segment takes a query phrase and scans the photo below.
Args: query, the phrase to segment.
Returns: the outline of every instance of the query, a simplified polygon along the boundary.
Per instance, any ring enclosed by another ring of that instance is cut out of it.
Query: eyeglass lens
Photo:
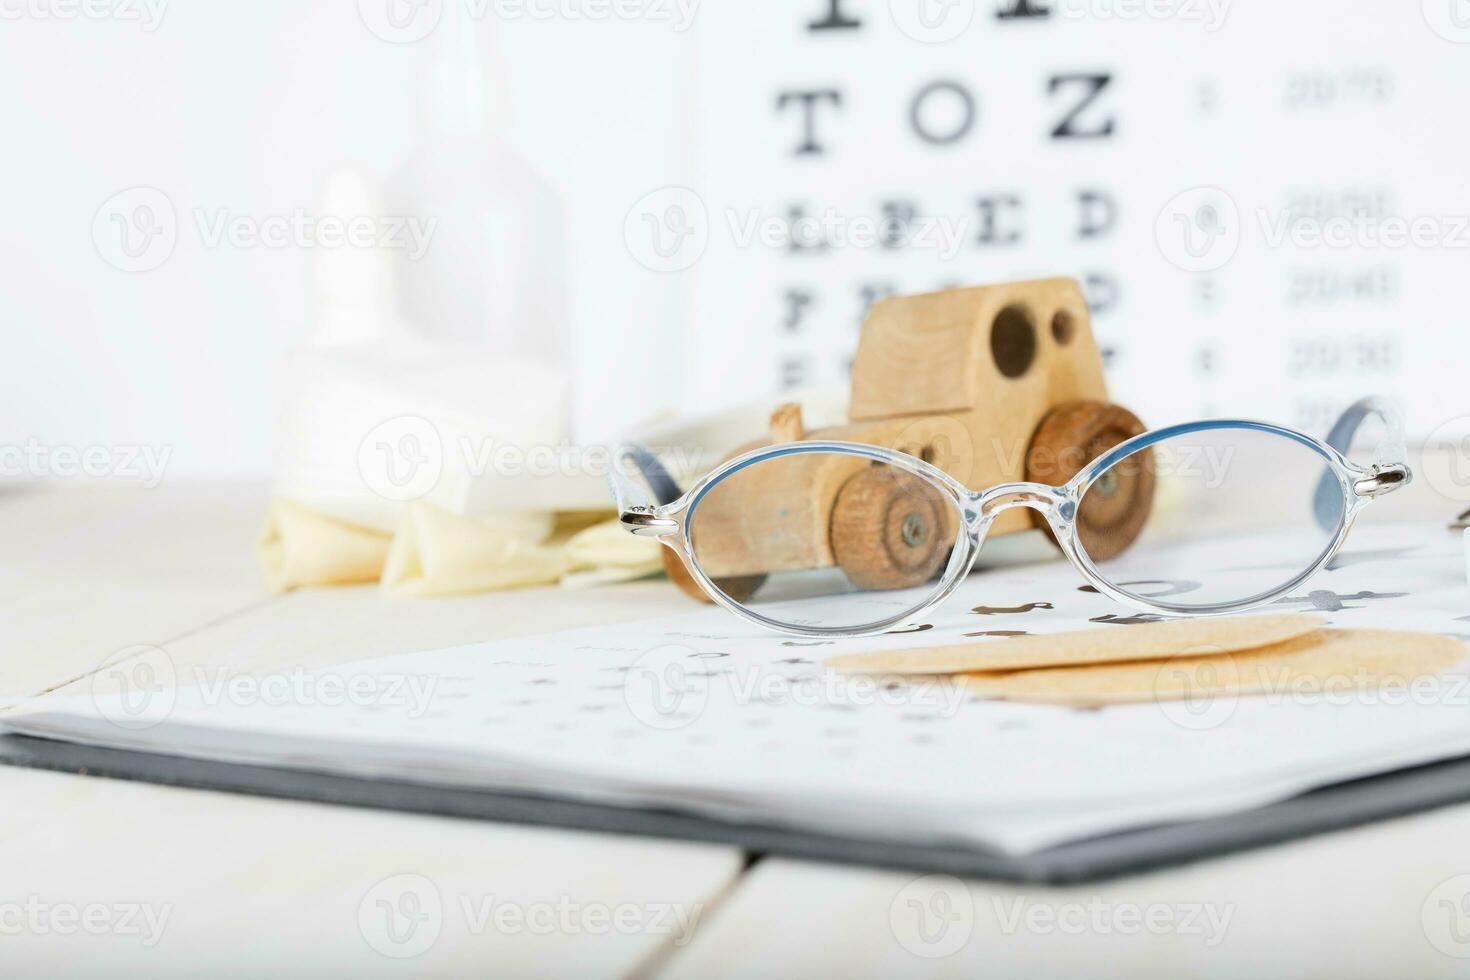
[[[962,517],[951,493],[892,464],[841,453],[809,452],[769,457],[733,472],[699,497],[688,518],[693,556],[721,593],[759,614],[782,624],[814,628],[855,629],[925,605],[945,579],[962,527]]]

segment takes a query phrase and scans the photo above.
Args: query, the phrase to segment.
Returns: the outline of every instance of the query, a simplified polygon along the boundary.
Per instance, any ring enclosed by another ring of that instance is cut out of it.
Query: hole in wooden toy
[[[1051,332],[1054,339],[1060,345],[1069,345],[1075,335],[1075,321],[1071,313],[1065,310],[1058,310],[1051,320]]]
[[[1036,331],[1031,317],[1025,309],[1015,306],[1003,308],[996,316],[992,326],[991,343],[992,355],[998,370],[1007,378],[1019,378],[1027,372],[1034,361],[1037,347]]]

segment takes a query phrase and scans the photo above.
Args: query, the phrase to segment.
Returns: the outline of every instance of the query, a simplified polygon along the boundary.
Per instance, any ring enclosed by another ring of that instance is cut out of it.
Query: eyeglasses
[[[723,464],[682,494],[653,454],[635,445],[618,447],[609,480],[623,526],[633,534],[656,538],[674,551],[708,598],[747,620],[779,632],[821,638],[878,634],[911,620],[948,597],[970,571],[987,535],[1038,526],[1049,531],[1060,551],[1101,594],[1145,612],[1173,616],[1224,614],[1263,605],[1291,591],[1326,565],[1340,548],[1359,512],[1374,498],[1406,484],[1412,479],[1396,414],[1387,403],[1370,397],[1347,409],[1324,442],[1282,426],[1243,420],[1202,421],[1147,432],[1105,451],[1062,486],[1016,481],[973,492],[941,469],[904,452],[860,443],[800,441],[750,451]],[[1364,420],[1381,417],[1386,429],[1373,465],[1358,465],[1343,455]],[[1158,582],[1185,583],[1160,594]]]

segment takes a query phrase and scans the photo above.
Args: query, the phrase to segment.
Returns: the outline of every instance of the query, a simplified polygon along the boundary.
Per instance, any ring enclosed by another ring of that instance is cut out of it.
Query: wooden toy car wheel
[[[713,603],[713,599],[708,596],[686,567],[678,554],[671,549],[664,547],[662,558],[667,577],[686,595],[702,602]],[[734,576],[713,578],[715,585],[728,596],[738,602],[747,601],[765,583],[767,576],[763,574],[744,576]]]
[[[1034,435],[1027,457],[1026,480],[1056,486],[1066,484],[1086,465],[1111,448],[1146,431],[1141,421],[1124,407],[1103,402],[1079,401],[1060,405],[1045,416]],[[1084,495],[1076,520],[1079,540],[1090,558],[1098,562],[1117,556],[1136,540],[1151,511],[1155,489],[1152,450],[1144,450],[1115,467]],[[1037,513],[1034,521],[1052,535],[1044,516]]]
[[[831,549],[838,565],[856,587],[871,590],[887,590],[917,586],[932,578],[953,549],[955,521],[950,503],[928,482],[888,466],[864,469],[848,479],[839,490],[833,509],[830,530]]]

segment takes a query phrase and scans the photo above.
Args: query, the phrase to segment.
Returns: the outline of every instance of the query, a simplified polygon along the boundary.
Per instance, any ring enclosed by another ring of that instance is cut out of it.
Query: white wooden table
[[[395,976],[760,977],[773,976],[1470,976],[1470,876],[1470,807],[1458,807],[1157,873],[1076,888],[1023,887],[763,858],[720,847],[331,807],[0,767],[0,977]],[[8,592],[0,622],[0,704],[67,686],[129,646],[162,645],[177,663],[269,673],[526,632],[546,622],[587,626],[686,608],[670,588],[654,582],[572,593],[549,589],[449,600],[392,602],[366,587],[269,597],[261,586],[250,548],[261,513],[261,487],[170,487],[153,491],[78,489],[0,494],[0,583]]]

